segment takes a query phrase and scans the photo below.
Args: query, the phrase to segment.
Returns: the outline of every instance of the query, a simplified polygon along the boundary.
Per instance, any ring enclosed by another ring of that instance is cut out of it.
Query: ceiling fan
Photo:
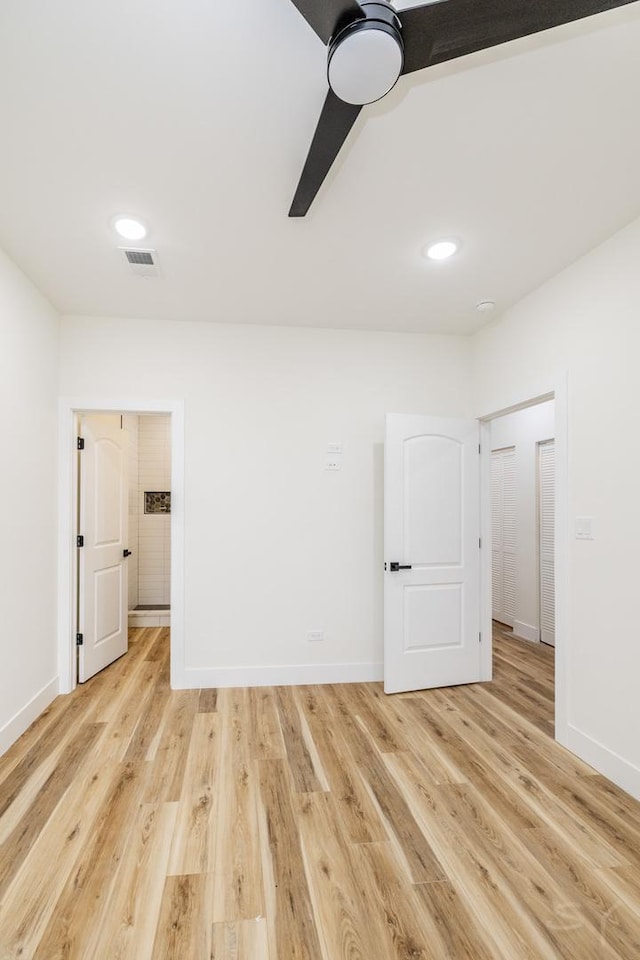
[[[385,0],[293,0],[294,4],[327,47],[327,72],[329,88],[289,213],[289,217],[304,217],[363,106],[378,100],[390,92],[400,76],[480,50],[628,4],[635,0],[433,0],[429,3],[397,11]]]

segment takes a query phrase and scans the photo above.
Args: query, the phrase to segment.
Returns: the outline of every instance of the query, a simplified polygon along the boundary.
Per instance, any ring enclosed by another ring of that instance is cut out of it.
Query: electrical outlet
[[[325,470],[341,470],[341,455],[336,453],[332,454],[328,453],[325,458]]]
[[[322,641],[325,639],[323,630],[310,630],[307,634],[308,641]]]

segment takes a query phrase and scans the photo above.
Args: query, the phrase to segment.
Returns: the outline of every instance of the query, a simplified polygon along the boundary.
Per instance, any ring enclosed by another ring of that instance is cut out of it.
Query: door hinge
[[[83,634],[81,633],[77,633],[76,636],[76,645],[78,646],[82,646],[84,641]]]
[[[78,535],[76,539],[76,545],[79,549],[80,548],[84,546],[84,536],[82,535]]]
[[[482,634],[483,633],[479,632],[479,643],[483,642],[482,641]]]
[[[82,451],[85,447],[85,442],[84,438],[81,437],[77,437],[77,449]]]
[[[483,547],[482,546],[482,541],[480,537],[479,539],[479,548]]]

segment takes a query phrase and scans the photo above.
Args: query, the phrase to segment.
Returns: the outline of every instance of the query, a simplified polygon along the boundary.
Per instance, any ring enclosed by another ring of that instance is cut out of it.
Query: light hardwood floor
[[[0,960],[116,960],[393,960],[547,960],[633,960],[640,957],[640,805],[552,741],[553,652],[496,635],[496,678],[491,684],[385,697],[379,684],[170,692],[168,685],[168,637],[165,629],[134,630],[129,654],[67,698],[58,698],[0,762]]]

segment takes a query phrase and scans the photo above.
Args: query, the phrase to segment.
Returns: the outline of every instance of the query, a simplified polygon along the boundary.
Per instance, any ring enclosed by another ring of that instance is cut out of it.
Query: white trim
[[[256,667],[186,668],[183,674],[184,687],[188,689],[263,686],[358,683],[383,681],[383,662],[358,662],[353,663],[302,664]]]
[[[540,632],[539,628],[521,621],[514,620],[513,627],[514,636],[520,639],[533,643],[539,643],[540,639]]]
[[[171,514],[171,687],[184,688],[184,665],[185,661],[184,630],[184,401],[180,399],[154,399],[123,397],[82,397],[66,398],[59,399],[58,470],[58,660],[60,693],[69,693],[76,687],[75,668],[74,618],[75,580],[74,576],[75,472],[74,465],[77,412],[152,413],[171,414],[172,509]]]
[[[558,381],[555,391],[554,411],[555,415],[555,627],[555,737],[561,743],[568,748],[569,722],[569,678],[570,674],[569,645],[569,593],[570,549],[568,443],[568,374]]]
[[[569,555],[568,472],[568,375],[566,371],[558,374],[552,383],[537,384],[515,397],[510,405],[479,417],[481,424],[481,529],[482,547],[481,570],[481,627],[483,638],[488,638],[488,642],[483,644],[483,658],[492,657],[491,588],[491,516],[489,484],[490,480],[490,422],[498,417],[554,399],[556,468],[555,483],[555,588],[556,618],[555,673],[555,737],[558,742],[568,748],[569,683],[569,578]]]
[[[480,676],[482,681],[491,681],[493,676],[492,637],[492,568],[491,479],[491,423],[480,421],[480,536],[481,540],[480,561],[480,630],[482,638],[481,651],[481,671]]]
[[[640,768],[631,763],[598,741],[569,724],[568,729],[568,738],[566,746],[584,761],[592,766],[599,772],[640,801]]]
[[[6,751],[27,729],[58,695],[59,689],[58,676],[51,680],[8,720],[0,729],[0,755]]]

